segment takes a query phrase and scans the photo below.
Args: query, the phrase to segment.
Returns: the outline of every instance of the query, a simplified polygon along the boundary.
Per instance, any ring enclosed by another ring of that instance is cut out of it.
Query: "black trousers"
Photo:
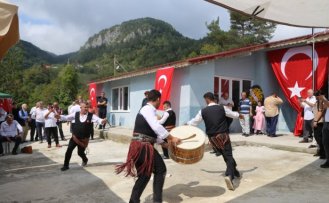
[[[15,144],[12,152],[16,152],[22,140],[23,139],[19,136],[15,137],[9,137],[10,140],[15,142]],[[0,154],[3,154],[3,151],[2,142],[8,142],[7,138],[4,136],[0,136]]]
[[[107,113],[106,109],[100,109],[99,107],[98,112],[98,114],[99,118],[103,118],[102,119],[106,118],[107,114]],[[103,128],[104,130],[106,123],[103,125],[99,125],[99,129]]]
[[[304,120],[303,133],[303,139],[307,140],[309,138],[313,138],[313,129],[312,125],[313,119],[311,120]]]
[[[168,158],[169,158],[168,148],[164,147],[162,147],[163,155]],[[165,139],[164,140],[167,144],[167,139]]]
[[[235,159],[234,160],[233,155],[231,143],[230,141],[225,143],[223,150],[217,147],[215,147],[217,151],[221,153],[226,164],[226,170],[225,175],[228,176],[233,180],[236,173],[238,172],[236,168],[237,166]]]
[[[30,141],[34,141],[34,137],[36,130],[36,123],[35,119],[31,119],[30,123],[29,121],[30,131]],[[37,140],[38,135],[36,135],[35,137]]]
[[[153,164],[154,166],[153,171],[154,175],[153,188],[153,201],[156,202],[162,202],[162,194],[166,173],[166,167],[164,162],[158,151],[154,149],[154,160]],[[129,203],[140,203],[140,198],[142,194],[150,179],[150,176],[144,175],[139,175],[137,179],[133,188]],[[135,165],[137,169],[138,168],[144,163],[146,152],[144,147]]]
[[[67,150],[65,155],[64,166],[69,167],[69,163],[72,155],[72,153],[76,146],[78,147],[78,155],[82,158],[83,162],[89,161],[88,160],[85,153],[85,148],[84,148],[80,146],[71,138],[69,142]]]
[[[325,152],[323,142],[323,137],[322,133],[323,127],[323,123],[318,123],[316,128],[315,126],[314,129],[314,137],[319,147],[319,151],[320,157],[325,157]]]
[[[61,139],[62,140],[64,140],[65,139],[62,127],[62,122],[60,121],[58,122],[56,122],[58,129]]]
[[[328,164],[329,162],[329,122],[325,122],[323,126],[323,130],[322,132],[324,149],[327,161]]]
[[[46,129],[45,127],[45,132],[47,139],[48,145],[51,145],[51,138],[53,137],[55,141],[56,145],[59,144],[58,133],[57,127],[47,127]]]
[[[94,137],[94,127],[93,129],[92,127],[90,136],[93,141]]]

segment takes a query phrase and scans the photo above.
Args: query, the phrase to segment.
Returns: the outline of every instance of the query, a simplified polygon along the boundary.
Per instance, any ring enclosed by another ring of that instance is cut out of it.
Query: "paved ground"
[[[328,192],[329,170],[319,168],[321,161],[306,153],[299,153],[273,149],[266,147],[244,146],[236,146],[233,151],[238,163],[238,167],[242,174],[242,179],[237,182],[238,186],[235,191],[228,191],[223,180],[223,173],[225,166],[222,157],[216,157],[207,152],[202,161],[193,165],[182,165],[175,163],[171,160],[166,160],[168,172],[172,176],[167,178],[164,189],[164,201],[169,203],[190,202],[206,203],[211,202],[230,202],[234,203],[241,202],[293,202],[313,202],[327,202]],[[34,152],[32,155],[20,154],[16,156],[8,155],[0,158],[0,202],[107,202],[116,203],[127,202],[134,182],[134,178],[126,178],[121,175],[114,175],[114,166],[124,160],[128,149],[128,145],[107,140],[98,139],[91,142],[89,149],[89,166],[84,168],[79,166],[81,161],[74,151],[71,163],[71,169],[65,172],[59,170],[62,164],[66,146],[59,149],[52,148],[48,149],[45,144],[33,143]],[[149,202],[152,192],[152,183],[150,182],[142,197],[142,202]]]

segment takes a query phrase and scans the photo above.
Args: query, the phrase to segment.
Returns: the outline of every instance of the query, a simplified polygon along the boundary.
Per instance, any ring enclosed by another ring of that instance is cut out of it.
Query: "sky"
[[[128,20],[145,17],[150,17],[162,20],[168,22],[177,30],[184,35],[191,38],[198,39],[204,37],[207,32],[206,23],[220,17],[220,25],[223,30],[228,30],[230,25],[228,11],[220,7],[207,2],[203,0],[10,0],[8,1],[19,6],[20,33],[21,39],[28,41],[42,49],[57,54],[63,54],[79,50],[82,45],[93,35],[104,29]],[[279,25],[274,34],[273,41],[294,37],[311,33],[311,28],[301,28]]]

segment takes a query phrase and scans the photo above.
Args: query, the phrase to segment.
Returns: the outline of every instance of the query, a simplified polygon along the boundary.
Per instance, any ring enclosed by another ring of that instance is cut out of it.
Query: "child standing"
[[[264,114],[265,110],[264,106],[263,106],[261,101],[259,101],[257,102],[256,111],[255,109],[256,115],[254,117],[254,123],[253,130],[254,128],[254,133],[258,135],[259,134],[263,134],[265,127],[265,118]]]

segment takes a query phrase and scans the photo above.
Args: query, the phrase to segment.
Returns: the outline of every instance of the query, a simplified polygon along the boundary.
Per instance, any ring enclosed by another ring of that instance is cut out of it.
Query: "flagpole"
[[[316,83],[315,70],[315,60],[314,62],[315,56],[315,43],[314,32],[314,28],[312,28],[312,89],[315,90],[316,86],[316,85],[315,81]]]

